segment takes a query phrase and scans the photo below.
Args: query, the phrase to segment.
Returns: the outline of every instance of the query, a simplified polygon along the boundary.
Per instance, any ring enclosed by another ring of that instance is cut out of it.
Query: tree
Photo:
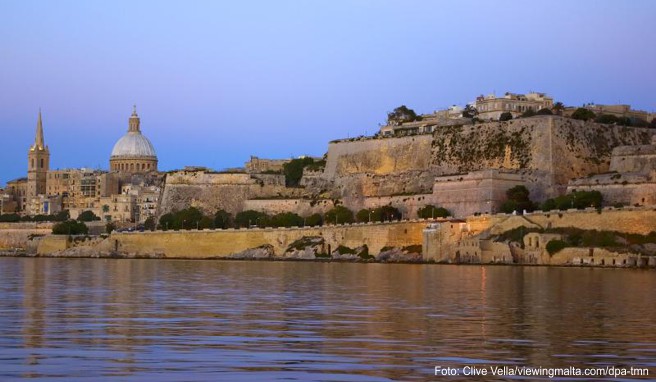
[[[469,104],[467,104],[463,110],[462,115],[465,118],[473,118],[477,116],[478,115],[478,111],[477,110],[473,105]]]
[[[0,215],[0,222],[19,222],[20,220],[20,216],[16,214],[2,214],[4,215]]]
[[[104,213],[108,213],[110,210],[110,206],[108,205],[103,205],[102,208],[102,212]]]
[[[505,213],[512,213],[513,211],[517,211],[521,212],[525,210],[527,211],[531,211],[535,208],[534,203],[530,200],[529,195],[529,190],[523,185],[518,185],[511,188],[506,191],[507,200],[503,203],[501,207],[501,211]]]
[[[447,209],[440,207],[436,207],[433,205],[427,205],[419,209],[417,213],[420,218],[424,219],[435,218],[442,218],[447,217],[452,215]]]
[[[156,229],[156,221],[154,217],[152,216],[150,216],[145,220],[144,225],[144,229],[148,230],[153,231]]]
[[[551,109],[545,108],[541,108],[543,109],[539,109],[536,113],[536,115],[552,115],[554,114]]]
[[[509,112],[505,112],[501,114],[499,118],[499,121],[507,121],[513,119],[512,113]]]
[[[305,223],[306,226],[319,226],[323,225],[323,219],[321,215],[317,213],[316,213],[307,217]]]
[[[53,226],[52,233],[55,235],[79,235],[88,233],[88,228],[83,222],[79,222],[74,220],[69,220],[67,221],[58,223]]]
[[[54,216],[53,221],[65,221],[69,220],[70,216],[69,211],[67,210],[63,210],[59,212]]]
[[[89,222],[99,220],[101,219],[95,215],[92,211],[88,210],[81,213],[80,213],[77,219],[78,221],[85,222]]]
[[[390,206],[381,206],[383,207],[378,207],[373,210],[371,214],[371,221],[377,221],[381,222],[385,221],[400,220],[402,216],[401,212],[397,208]]]
[[[388,113],[388,124],[398,124],[415,121],[419,119],[417,115],[414,110],[410,109],[404,105],[401,105],[393,110],[392,112]]]
[[[237,213],[235,217],[235,225],[238,227],[249,227],[253,226],[264,227],[269,224],[269,216],[265,213],[259,211],[251,210],[248,210]]]
[[[614,124],[618,123],[618,119],[616,116],[609,114],[600,114],[602,115],[598,115],[595,119],[595,122],[605,124]]]
[[[165,230],[172,229],[176,229],[176,223],[175,216],[171,213],[167,213],[161,216],[159,221],[160,229]]]
[[[203,216],[197,224],[197,228],[200,229],[211,229],[215,228],[214,221],[213,219],[207,216]]]
[[[301,158],[293,159],[283,165],[283,172],[285,176],[285,182],[287,187],[298,187],[303,174],[303,171],[305,167],[314,163],[314,159],[310,157],[305,157]]]
[[[357,222],[369,222],[370,220],[370,215],[372,211],[369,209],[365,209],[367,208],[363,209],[362,209],[357,212],[355,217]]]
[[[653,118],[650,124],[649,125],[650,128],[656,128],[656,118]]]
[[[649,125],[649,123],[645,120],[641,118],[636,118],[630,118],[631,126],[638,127],[648,127]]]
[[[271,227],[294,227],[292,226],[301,227],[304,223],[304,219],[296,213],[288,212],[283,212],[285,213],[280,213],[273,216],[269,219]]]
[[[214,226],[219,229],[225,229],[230,228],[233,226],[233,222],[232,215],[226,211],[224,210],[220,210],[215,213],[214,218]]]
[[[587,121],[588,120],[594,119],[596,117],[595,113],[590,110],[587,109],[582,107],[578,107],[573,113],[571,117],[574,119]]]
[[[536,114],[536,113],[532,108],[528,108],[527,110],[523,112],[521,117],[523,118],[535,116]]]
[[[116,228],[115,224],[111,222],[110,222],[106,224],[105,229],[105,230],[107,234],[111,234]]]
[[[325,213],[324,217],[324,221],[329,224],[337,224],[352,223],[354,220],[353,212],[347,208],[343,206],[337,206]]]
[[[561,102],[556,102],[552,108],[553,112],[557,115],[562,115],[563,112],[565,108],[564,104]]]

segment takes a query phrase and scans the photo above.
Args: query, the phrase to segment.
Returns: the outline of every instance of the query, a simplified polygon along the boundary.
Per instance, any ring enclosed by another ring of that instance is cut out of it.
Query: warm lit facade
[[[49,169],[49,163],[50,155],[48,146],[45,146],[42,122],[41,112],[39,111],[36,130],[35,141],[30,147],[28,153],[28,167],[27,188],[27,192],[26,196],[27,200],[34,198],[38,195],[45,194],[46,192],[46,185],[47,173]]]
[[[484,120],[498,120],[502,113],[507,112],[511,113],[514,118],[529,110],[536,112],[541,109],[549,109],[553,108],[553,98],[549,97],[544,93],[539,93],[535,92],[524,94],[516,94],[507,92],[503,97],[498,97],[494,95],[480,96],[476,98],[475,107],[478,112],[478,118]]]

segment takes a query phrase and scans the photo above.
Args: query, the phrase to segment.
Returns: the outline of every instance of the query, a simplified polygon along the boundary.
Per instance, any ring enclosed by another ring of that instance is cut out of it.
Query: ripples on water
[[[0,258],[0,381],[24,377],[75,380],[110,379],[138,381],[201,380],[251,381],[272,380],[368,381],[445,379],[433,375],[435,366],[514,365],[553,367],[629,366],[650,368],[650,376],[656,377],[655,272],[634,270],[559,268],[273,262]]]

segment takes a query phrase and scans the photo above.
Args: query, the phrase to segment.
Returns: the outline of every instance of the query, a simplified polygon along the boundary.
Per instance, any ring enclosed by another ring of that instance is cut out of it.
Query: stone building
[[[549,97],[544,93],[533,92],[525,94],[517,94],[508,92],[502,97],[498,97],[493,94],[485,96],[482,95],[476,98],[475,107],[478,112],[478,118],[485,120],[498,120],[502,113],[507,112],[511,113],[515,117],[519,116],[526,111],[531,110],[536,112],[541,109],[551,109],[553,106],[553,98]]]
[[[46,184],[50,155],[48,146],[45,146],[42,122],[41,111],[39,111],[36,130],[35,139],[34,143],[30,147],[28,153],[28,167],[27,188],[27,192],[26,196],[27,200],[37,197],[37,195],[46,194]],[[28,213],[33,213],[33,211],[28,211]]]
[[[616,117],[623,117],[635,120],[642,120],[646,122],[649,122],[656,117],[656,113],[649,113],[645,111],[632,109],[630,105],[620,104],[603,105],[597,104],[587,104],[582,107],[595,113],[597,116],[602,115],[612,115]],[[563,115],[567,116],[571,116],[578,107],[568,107],[564,109]]]
[[[142,134],[140,128],[140,119],[137,114],[135,106],[132,114],[129,119],[129,125],[128,132],[115,143],[110,158],[110,171],[114,171],[131,174],[138,173],[144,173],[153,171],[157,171],[158,160],[154,148],[149,139]]]
[[[5,191],[6,194],[11,196],[16,205],[14,212],[19,213],[24,211],[27,203],[27,178],[19,178],[8,182]]]

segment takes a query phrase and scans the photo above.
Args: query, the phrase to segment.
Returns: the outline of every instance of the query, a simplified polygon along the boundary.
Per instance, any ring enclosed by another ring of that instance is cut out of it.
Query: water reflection
[[[656,336],[652,319],[656,311],[653,301],[656,279],[653,272],[638,270],[411,265],[145,260],[1,258],[0,269],[0,379],[24,377],[61,377],[67,380],[110,377],[126,380],[257,380],[294,379],[305,380],[433,380],[433,366],[497,365],[558,366],[620,366],[649,367],[652,378],[656,373]]]

